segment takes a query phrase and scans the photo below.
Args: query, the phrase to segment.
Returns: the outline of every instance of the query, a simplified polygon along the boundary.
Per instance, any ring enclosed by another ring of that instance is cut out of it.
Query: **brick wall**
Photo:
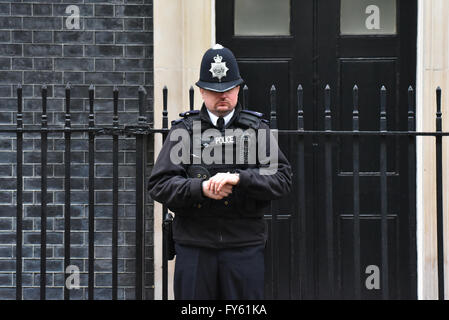
[[[138,86],[143,85],[148,93],[148,107],[152,108],[153,65],[152,0],[78,0],[0,1],[0,129],[15,126],[17,109],[16,90],[18,82],[23,86],[24,127],[41,124],[41,84],[48,85],[48,126],[63,125],[65,85],[70,82],[73,88],[71,107],[73,127],[88,125],[88,86],[95,84],[95,120],[97,126],[112,124],[112,91],[115,84],[120,91],[119,110],[119,124],[135,124],[138,116],[137,103]],[[40,250],[40,134],[25,134],[23,158],[24,162],[23,271],[23,299],[39,299]],[[47,299],[63,299],[64,215],[64,142],[62,134],[50,134],[49,139],[47,246]],[[95,299],[111,299],[112,163],[112,138],[98,136],[96,146],[95,269]],[[0,133],[0,299],[15,299],[16,159],[16,145],[15,134]],[[119,299],[134,299],[135,166],[135,139],[121,137],[119,149],[119,253]],[[72,144],[72,195],[71,222],[72,264],[77,265],[81,272],[81,288],[72,290],[71,297],[77,299],[87,299],[88,243],[88,192],[87,135],[74,133]],[[152,227],[151,206],[146,209],[147,220],[146,275],[147,299],[153,299]],[[70,4],[79,7],[79,29],[68,29],[67,20],[73,12],[65,13]],[[148,145],[148,159],[152,160],[152,145]],[[146,115],[151,119],[151,112]]]

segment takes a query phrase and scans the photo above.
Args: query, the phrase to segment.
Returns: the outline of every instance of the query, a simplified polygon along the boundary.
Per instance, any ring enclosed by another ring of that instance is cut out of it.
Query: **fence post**
[[[162,299],[167,301],[168,297],[168,264],[167,231],[166,227],[168,222],[170,221],[166,220],[170,218],[167,207],[164,205],[162,205],[162,219],[163,223],[162,228]],[[162,124],[162,128],[167,130],[168,126],[168,88],[164,85],[163,92],[163,101]],[[193,110],[193,87],[191,87],[189,91],[190,103],[190,110]],[[162,142],[164,143],[167,136],[166,133],[163,133],[162,138]]]
[[[299,260],[299,273],[300,299],[305,299],[307,290],[307,277],[306,268],[308,259],[307,258],[306,228],[305,183],[305,136],[300,134],[298,137],[297,162],[298,190],[298,218],[299,242],[300,253],[298,258]],[[297,130],[304,133],[304,116],[303,93],[303,89],[300,83],[297,88]]]
[[[409,260],[411,261],[410,270],[410,281],[411,285],[410,292],[417,292],[417,268],[416,261],[417,257],[416,248],[416,137],[411,134],[408,137],[408,176],[409,216],[409,237],[410,241],[409,250]],[[413,133],[416,131],[415,110],[415,101],[413,88],[410,86],[408,90],[408,104],[409,108],[408,113],[408,129],[409,133]]]
[[[355,299],[361,299],[361,278],[360,247],[360,183],[359,164],[359,136],[354,134],[353,139],[353,213],[354,217],[353,224],[353,239],[354,261],[354,295]],[[358,88],[356,84],[353,88],[353,116],[352,122],[353,124],[352,129],[355,133],[359,131],[359,109]]]
[[[95,145],[95,137],[93,129],[95,125],[94,118],[94,86],[91,84],[89,88],[89,124],[88,122],[89,130],[88,136],[89,146],[88,156],[89,170],[88,186],[89,191],[88,202],[89,200],[88,219],[88,300],[94,300],[94,230],[95,218],[94,214],[95,204],[95,188],[94,165],[95,157],[94,159]]]
[[[119,173],[118,169],[119,165],[118,156],[119,151],[118,138],[118,133],[114,131],[113,138],[113,196],[112,227],[112,299],[117,301],[118,295],[118,200],[119,178]],[[118,89],[115,85],[113,91],[113,129],[117,130],[119,129],[118,112],[118,101],[119,93]]]
[[[46,113],[47,101],[47,86],[43,85],[41,90],[42,98],[41,134],[41,203],[41,230],[40,275],[40,300],[46,300],[46,241],[47,219],[47,161],[48,139],[47,117]]]
[[[437,192],[436,196],[437,204],[437,238],[438,260],[438,292],[439,300],[444,300],[444,231],[443,222],[444,224],[443,212],[442,167],[442,135],[436,135],[436,170]],[[441,100],[441,88],[438,86],[436,93],[437,101],[436,124],[436,132],[438,133],[442,132],[442,123]]]
[[[67,286],[67,275],[65,272],[70,264],[70,234],[71,226],[70,222],[71,214],[70,210],[71,204],[71,197],[70,193],[71,189],[71,174],[70,170],[71,162],[71,126],[70,105],[70,101],[71,85],[68,83],[65,90],[66,113],[65,118],[64,136],[65,142],[65,150],[64,154],[65,160],[65,195],[64,218],[64,300],[70,299],[70,292]]]
[[[17,193],[16,216],[16,300],[22,300],[22,247],[23,215],[23,151],[23,126],[22,103],[22,88],[21,84],[18,84],[17,89],[17,105],[18,109],[17,116],[17,183]]]
[[[332,143],[330,135],[326,135],[325,138],[325,201],[326,229],[327,248],[328,270],[327,277],[328,275],[329,294],[330,298],[334,298],[335,292],[335,281],[334,270],[335,266],[334,261],[334,245],[333,210],[333,200],[332,155]],[[325,108],[325,117],[324,121],[325,131],[331,132],[332,128],[331,107],[330,85],[326,85],[324,94]]]
[[[276,299],[278,295],[278,286],[279,282],[278,271],[276,271],[280,269],[274,267],[274,263],[278,263],[279,259],[279,251],[277,247],[278,240],[277,235],[277,204],[274,199],[271,203],[271,241],[272,263],[272,299]],[[270,129],[277,129],[277,96],[276,88],[273,84],[270,90]]]
[[[388,224],[387,217],[388,211],[387,194],[387,162],[386,135],[381,134],[380,141],[380,193],[381,225],[381,255],[382,269],[381,273],[382,283],[382,299],[387,300],[389,296],[389,279],[388,275],[389,271],[388,258]],[[386,98],[387,94],[385,86],[382,86],[380,92],[380,129],[381,133],[387,132]]]
[[[146,151],[146,141],[147,139],[145,134],[137,134],[136,137],[136,245],[136,300],[143,300],[145,295],[145,287],[144,283],[145,279],[145,263],[144,259],[145,255],[145,189],[145,179]],[[139,97],[139,112],[138,125],[143,127],[146,123],[146,117],[144,116],[147,93],[143,86],[140,86],[138,91]]]

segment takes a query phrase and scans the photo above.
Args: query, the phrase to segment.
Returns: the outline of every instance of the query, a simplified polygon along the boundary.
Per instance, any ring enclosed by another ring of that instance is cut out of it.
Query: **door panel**
[[[304,88],[304,113],[306,130],[324,130],[324,88],[328,83],[331,88],[332,127],[336,130],[352,130],[352,88],[357,83],[359,90],[360,130],[379,130],[380,99],[379,94],[382,84],[387,88],[387,130],[407,130],[407,87],[415,84],[417,4],[415,0],[398,0],[393,4],[388,0],[290,0],[290,30],[279,28],[271,34],[264,27],[263,34],[234,35],[234,0],[216,0],[216,40],[234,52],[239,63],[241,73],[249,88],[249,109],[263,112],[268,120],[270,113],[270,88],[274,83],[277,93],[278,129],[297,129],[296,95],[298,83]],[[306,191],[305,234],[300,234],[297,175],[297,137],[280,134],[279,139],[281,148],[292,164],[295,182],[292,194],[286,198],[273,203],[273,214],[266,216],[270,237],[266,252],[266,297],[272,299],[316,299],[329,297],[326,224],[324,193],[326,182],[324,176],[324,138],[309,136],[305,138],[305,175]],[[416,298],[416,279],[411,276],[416,270],[416,262],[409,254],[416,245],[410,238],[408,208],[408,195],[401,191],[407,184],[407,157],[403,155],[404,139],[387,138],[388,226],[389,298]],[[353,252],[353,233],[352,138],[334,137],[333,142],[333,232],[332,247],[334,257],[336,298],[352,298],[354,285]],[[377,299],[382,297],[382,288],[370,290],[365,288],[366,266],[373,265],[381,267],[379,153],[379,137],[360,137],[360,182],[362,299]],[[258,13],[269,0],[256,2],[262,7],[246,11],[256,23],[270,19]],[[239,5],[254,3],[254,0],[239,0]],[[346,10],[348,4],[354,7],[353,13]],[[344,19],[348,14],[353,14],[351,22]]]
[[[353,96],[352,98],[354,83],[359,87],[359,127],[361,131],[376,131],[380,129],[380,121],[376,121],[380,114],[380,83],[387,88],[387,112],[388,116],[387,123],[388,128],[398,128],[398,117],[396,103],[398,88],[395,76],[398,72],[397,67],[397,59],[367,59],[340,59],[338,73],[340,98],[333,116],[336,118],[336,130],[352,130]],[[372,146],[379,146],[380,137],[374,137],[362,136],[360,144],[360,172],[361,176],[375,174],[379,172],[378,148]],[[346,137],[340,139],[343,143],[339,144],[337,150],[339,154],[337,168],[340,176],[352,172],[352,138]],[[387,170],[389,174],[398,173],[398,164],[395,157],[388,157]],[[398,145],[390,138],[388,146],[388,154],[394,155]]]
[[[238,59],[240,73],[247,75],[244,79],[246,85],[250,88],[249,93],[249,101],[248,108],[254,110],[264,113],[268,117],[270,113],[270,90],[272,85],[275,85],[277,94],[278,118],[278,123],[284,124],[288,122],[288,118],[291,113],[289,99],[291,94],[290,89],[290,70],[292,70],[291,60],[287,59],[282,60],[254,59]],[[261,71],[270,75],[269,77],[260,77]]]
[[[344,284],[341,289],[341,299],[353,299],[354,278],[353,251],[353,240],[352,236],[353,226],[353,214],[340,214],[338,233],[339,239],[339,252],[341,259],[338,267],[340,268],[339,272],[342,276],[341,283]],[[389,284],[390,292],[396,292],[400,284],[398,274],[400,264],[398,252],[399,243],[397,237],[399,224],[397,215],[392,214],[387,217],[389,244],[388,242],[389,268]],[[363,283],[361,287],[361,299],[382,299],[382,290],[368,289],[364,282],[367,281],[371,285],[376,285],[374,278],[367,278],[375,273],[368,267],[373,266],[380,266],[381,260],[380,250],[361,250],[361,272]],[[379,231],[381,227],[379,214],[362,214],[360,217],[361,248],[377,248],[381,242]],[[378,269],[379,274],[382,272]],[[378,285],[381,286],[381,281]]]

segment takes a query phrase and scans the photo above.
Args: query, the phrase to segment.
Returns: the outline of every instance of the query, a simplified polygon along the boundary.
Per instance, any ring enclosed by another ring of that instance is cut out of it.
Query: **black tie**
[[[221,130],[224,128],[224,121],[223,117],[219,117],[217,121],[217,127],[220,131]]]

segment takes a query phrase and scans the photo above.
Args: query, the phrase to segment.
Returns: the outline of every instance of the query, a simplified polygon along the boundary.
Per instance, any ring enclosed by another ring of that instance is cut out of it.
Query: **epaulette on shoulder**
[[[192,130],[192,124],[194,120],[195,122],[196,117],[199,117],[200,111],[198,110],[190,110],[180,113],[179,116],[182,117],[182,118],[174,120],[171,122],[172,126],[180,123],[184,123],[185,127],[190,131]]]
[[[241,112],[250,114],[255,116],[259,118],[262,118],[263,117],[263,113],[262,113],[255,111],[249,110],[243,109],[245,110],[241,110]]]
[[[178,124],[182,122],[186,119],[192,116],[199,115],[200,111],[198,110],[188,110],[190,111],[186,111],[178,114],[180,115],[178,116],[182,117],[182,118],[171,121],[172,126]]]
[[[188,110],[190,111],[186,111],[179,114],[179,116],[184,118],[187,117],[195,115],[198,115],[200,112],[200,110]]]
[[[255,129],[259,129],[260,125],[260,123],[265,119],[262,119],[263,115],[262,113],[250,110],[241,110],[239,117],[237,121],[242,126],[251,128]]]

